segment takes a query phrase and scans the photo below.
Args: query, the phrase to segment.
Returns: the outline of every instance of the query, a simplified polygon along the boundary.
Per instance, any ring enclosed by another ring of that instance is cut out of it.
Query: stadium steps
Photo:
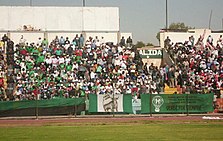
[[[174,65],[174,61],[170,56],[170,55],[166,49],[163,49],[163,57],[161,65],[162,63],[162,65],[167,64],[169,66],[170,66]]]
[[[7,79],[8,78],[4,77],[4,88],[7,89]]]
[[[220,113],[221,112],[222,114],[223,110],[223,98],[218,98],[216,102],[216,103],[218,106],[218,108],[214,110],[214,113]]]
[[[164,93],[167,94],[175,94],[173,93],[177,92],[177,88],[171,88],[166,84],[165,83]]]

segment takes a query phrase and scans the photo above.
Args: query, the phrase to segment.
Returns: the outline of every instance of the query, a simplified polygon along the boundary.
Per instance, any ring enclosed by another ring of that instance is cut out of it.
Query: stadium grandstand
[[[21,32],[13,30],[2,35],[2,39],[0,45],[0,68],[0,101],[7,101],[43,100],[65,98],[82,98],[89,99],[90,94],[102,95],[109,94],[123,95],[127,94],[131,95],[134,100],[141,99],[141,94],[167,94],[169,90],[171,94],[206,94],[215,93],[214,105],[218,112],[223,108],[217,99],[223,97],[223,40],[221,35],[216,43],[213,42],[213,39],[210,34],[206,40],[203,35],[196,39],[192,36],[183,42],[172,42],[169,37],[164,40],[164,49],[174,62],[170,64],[163,57],[161,65],[156,65],[143,61],[143,57],[139,50],[134,47],[131,34],[123,34],[124,36],[119,32],[119,25],[105,28],[108,28],[103,30],[103,26],[95,26],[93,33],[92,27],[87,25],[83,18],[79,30],[71,30],[75,27],[62,26],[59,22],[58,24],[62,29],[58,31],[41,30],[35,31],[34,28],[29,29],[26,25]],[[29,37],[36,32],[42,36],[37,37]],[[102,10],[96,7],[93,11]],[[110,32],[111,36],[103,32]],[[17,11],[25,10],[23,7]],[[93,8],[87,8],[86,10],[91,10]],[[67,31],[63,31],[62,28],[67,29]],[[108,38],[101,37],[102,34]],[[112,15],[117,19],[117,15]]]

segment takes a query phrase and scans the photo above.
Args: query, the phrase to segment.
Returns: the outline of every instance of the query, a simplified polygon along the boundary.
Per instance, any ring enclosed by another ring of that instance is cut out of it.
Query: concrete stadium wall
[[[35,29],[43,31],[56,31],[60,30],[67,31],[119,31],[119,7],[41,7],[19,6],[0,6],[0,16],[2,20],[0,26],[0,30],[22,30],[24,25],[29,25]]]
[[[85,35],[84,36],[86,41],[88,39],[90,38],[88,37],[93,37],[91,38],[95,39],[96,35],[100,41],[101,40],[103,36],[104,38],[104,42],[114,42],[112,43],[117,44],[121,38],[122,36],[126,39],[130,36],[132,39],[132,33],[127,33],[111,32],[106,32],[108,33],[102,32],[104,33],[100,32],[85,32],[81,34]],[[54,32],[52,33],[48,33],[48,40],[51,41],[57,36],[59,37],[64,36],[62,37],[67,37],[71,40],[73,40],[73,39],[77,33],[78,35],[79,37],[81,33],[82,32],[76,33],[72,33],[60,32]]]
[[[223,37],[223,33],[212,33],[211,35],[213,38],[214,45],[216,45],[218,38],[219,40],[220,35],[222,35]]]
[[[7,36],[7,32],[0,32],[0,40],[4,35],[5,33]]]
[[[39,37],[43,38],[46,37],[50,43],[57,36],[60,38],[62,35],[65,39],[67,36],[71,42],[77,33],[79,36],[82,32],[87,40],[90,36],[91,37],[95,38],[97,35],[100,40],[103,36],[105,42],[112,42],[115,44],[119,43],[122,36],[124,36],[126,40],[130,35],[132,39],[132,33],[120,33],[119,16],[119,7],[41,7],[19,6],[0,6],[0,15],[4,20],[1,21],[0,28],[0,38],[9,31],[9,37],[16,43],[18,43],[22,34],[28,43],[37,42]],[[23,26],[25,25],[30,29],[24,30]]]
[[[97,35],[98,37],[98,39],[101,40],[102,38],[103,37],[104,37],[104,41],[107,42],[112,42],[116,44],[118,42],[117,38],[118,40],[118,33],[86,33],[86,39],[89,39],[89,37],[92,37],[94,40]]]
[[[14,31],[10,32],[0,31],[0,37],[1,37],[5,34],[9,36],[10,39],[14,41],[15,44],[18,44],[22,34],[25,40],[26,38],[26,42],[31,43],[35,43],[37,42],[39,37],[41,37],[42,40],[45,36],[47,38],[49,42],[50,42],[55,39],[56,35],[57,36],[60,38],[62,35],[64,38],[68,37],[71,42],[78,33],[78,36],[80,36],[81,32],[64,32],[66,31],[51,32],[27,31]],[[128,33],[110,32],[106,32],[108,33],[102,32],[84,32],[83,34],[85,38],[85,40],[90,38],[91,36],[94,40],[97,35],[99,40],[102,38],[100,37],[104,37],[104,42],[112,42],[115,44],[117,44],[123,35],[124,36],[126,40],[129,36],[132,38],[132,33]]]
[[[172,40],[170,41],[174,43],[179,42],[183,42],[183,43],[187,40],[188,40],[191,35],[195,35],[192,33],[186,33],[172,32],[164,32],[166,33],[161,33],[160,38],[160,45],[163,49],[164,47],[164,42],[168,35],[168,37]]]
[[[67,36],[71,42],[72,41],[76,35],[77,34],[78,34],[79,37],[81,33],[79,32],[80,33],[75,32],[77,33],[71,33],[70,31],[70,33],[64,32],[51,32],[53,33],[49,32],[47,35],[49,43],[50,42],[55,39],[55,38],[57,35],[59,39],[62,35],[63,36],[64,40]]]
[[[44,33],[37,33],[33,32],[29,33],[25,32],[26,33],[19,32],[21,33],[12,33],[10,34],[10,38],[13,42],[14,40],[14,43],[19,43],[21,36],[22,34],[25,40],[26,39],[27,42],[30,43],[35,43],[36,45],[36,41],[37,42],[39,37],[41,37],[42,40],[44,37]]]
[[[121,33],[120,36],[120,40],[123,36],[126,40],[129,36],[133,39],[134,38],[132,33]]]
[[[199,37],[204,34],[204,30],[206,30],[206,32],[204,38],[204,44],[206,41],[208,36],[210,35],[212,36],[214,45],[216,45],[216,43],[220,35],[223,35],[223,33],[212,33],[211,30],[207,29],[194,29],[193,32],[164,32],[160,34],[160,45],[163,49],[164,47],[164,42],[168,35],[169,37],[173,43],[180,42],[185,43],[183,42],[188,41],[190,36],[194,36],[195,40],[195,44],[196,43]]]
[[[143,63],[145,64],[146,63],[150,65],[152,63],[155,65],[153,66],[157,66],[159,69],[160,65],[161,67],[162,59],[142,59]]]

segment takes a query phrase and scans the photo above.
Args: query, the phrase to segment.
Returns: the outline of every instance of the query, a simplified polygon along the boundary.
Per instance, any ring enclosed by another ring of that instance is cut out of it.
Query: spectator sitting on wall
[[[133,42],[132,41],[131,37],[129,36],[126,41],[127,47],[131,47]]]
[[[120,44],[120,46],[125,46],[125,40],[124,35],[121,39]]]
[[[83,34],[81,34],[79,40],[80,44],[80,48],[82,48],[84,45],[84,40],[85,40],[83,36]]]
[[[5,42],[9,41],[8,40],[8,37],[5,33],[3,37],[2,36],[2,41]]]
[[[23,47],[25,46],[26,42],[26,40],[22,34],[21,37],[19,41],[19,45]]]
[[[168,49],[171,44],[171,41],[168,35],[167,37],[164,41],[164,48]]]

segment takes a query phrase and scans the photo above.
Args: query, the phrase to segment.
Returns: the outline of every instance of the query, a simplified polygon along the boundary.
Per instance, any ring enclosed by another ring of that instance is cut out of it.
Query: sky
[[[156,35],[161,29],[165,27],[166,23],[166,0],[85,0],[86,6],[95,7],[119,7],[120,23],[120,32],[131,32],[133,35],[133,40],[135,44],[138,41],[142,41],[145,43],[153,43],[154,45],[158,45],[158,40],[156,39]],[[168,0],[168,24],[175,22],[184,22],[186,25],[197,28],[208,28],[209,25],[210,14],[212,10],[211,27],[212,30],[222,30],[223,8],[223,0]],[[33,6],[73,6],[75,7],[82,6],[82,0],[0,0],[0,6],[23,6],[30,5],[30,1]]]

